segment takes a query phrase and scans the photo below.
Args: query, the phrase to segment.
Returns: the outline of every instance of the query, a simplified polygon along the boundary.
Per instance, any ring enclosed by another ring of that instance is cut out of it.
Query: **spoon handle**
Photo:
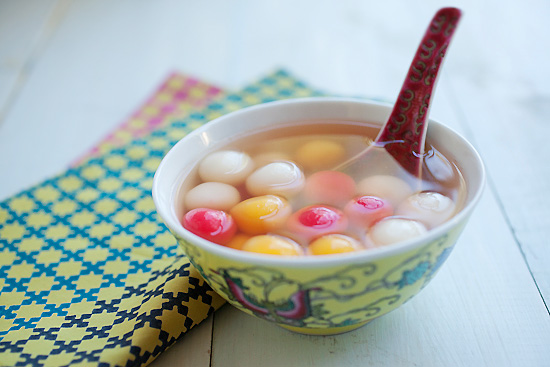
[[[441,64],[461,15],[461,10],[454,8],[442,8],[434,16],[418,48],[388,121],[376,138],[375,143],[384,147],[398,162],[402,167],[415,176],[420,177],[424,150],[427,121],[431,98],[435,88]]]

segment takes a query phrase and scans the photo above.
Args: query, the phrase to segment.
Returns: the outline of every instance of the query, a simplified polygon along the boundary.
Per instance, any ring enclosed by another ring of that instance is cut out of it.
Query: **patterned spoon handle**
[[[430,101],[436,85],[441,63],[451,40],[462,12],[455,8],[443,8],[438,11],[433,18],[418,48],[388,121],[380,132],[375,141],[376,145],[383,146],[398,162],[401,166],[416,177],[420,177],[423,157]]]

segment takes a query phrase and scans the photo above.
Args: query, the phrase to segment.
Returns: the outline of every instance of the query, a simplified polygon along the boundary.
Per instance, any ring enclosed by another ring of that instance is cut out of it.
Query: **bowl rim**
[[[479,167],[479,188],[472,198],[459,212],[446,222],[428,231],[425,235],[405,241],[381,247],[356,252],[318,256],[286,256],[262,254],[242,251],[210,242],[186,230],[173,214],[170,206],[166,207],[160,198],[160,183],[169,161],[177,146],[200,135],[207,130],[229,118],[233,118],[254,110],[294,104],[313,103],[346,103],[377,106],[391,109],[392,104],[365,99],[344,97],[306,97],[304,98],[295,98],[263,103],[247,107],[225,114],[206,123],[188,134],[181,139],[165,154],[154,175],[152,189],[152,196],[157,212],[173,235],[179,236],[191,244],[217,256],[237,262],[259,265],[292,268],[307,268],[346,265],[346,264],[367,263],[382,258],[396,256],[424,246],[442,236],[456,226],[467,219],[480,199],[485,188],[486,174],[484,164],[477,150],[463,136],[447,126],[433,119],[429,119],[429,126],[434,124],[457,138],[467,150],[471,152]],[[174,197],[173,192],[170,196],[172,202]]]

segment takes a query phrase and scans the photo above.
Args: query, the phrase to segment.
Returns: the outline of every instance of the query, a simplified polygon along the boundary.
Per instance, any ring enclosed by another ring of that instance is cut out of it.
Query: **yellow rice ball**
[[[298,244],[291,240],[281,236],[271,235],[260,235],[252,237],[244,243],[242,250],[245,251],[272,255],[293,256],[300,256],[303,252],[301,248]]]
[[[333,168],[339,164],[342,163],[346,155],[346,150],[342,145],[334,141],[319,139],[310,141],[304,144],[296,151],[295,158],[297,163],[307,170],[320,170]]]
[[[325,255],[341,253],[352,252],[362,249],[357,240],[347,236],[338,234],[330,234],[321,237],[317,239],[310,243],[308,250],[311,255]]]

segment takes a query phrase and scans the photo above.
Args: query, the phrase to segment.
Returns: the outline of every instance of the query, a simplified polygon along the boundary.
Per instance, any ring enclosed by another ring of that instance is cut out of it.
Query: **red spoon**
[[[417,50],[390,116],[380,131],[373,144],[359,155],[339,167],[340,170],[352,171],[351,166],[358,160],[363,161],[368,153],[373,151],[372,147],[380,147],[386,150],[401,167],[414,176],[421,177],[421,172],[427,128],[427,124],[431,98],[434,92],[442,62],[461,15],[461,11],[456,8],[441,8],[434,16]]]

